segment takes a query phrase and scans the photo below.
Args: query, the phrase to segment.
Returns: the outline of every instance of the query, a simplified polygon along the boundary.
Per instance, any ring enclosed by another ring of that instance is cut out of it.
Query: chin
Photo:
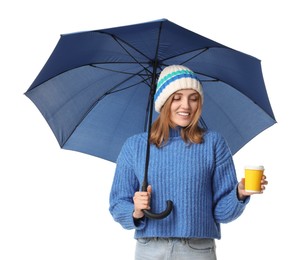
[[[191,123],[178,123],[175,125],[178,125],[180,127],[186,127]]]

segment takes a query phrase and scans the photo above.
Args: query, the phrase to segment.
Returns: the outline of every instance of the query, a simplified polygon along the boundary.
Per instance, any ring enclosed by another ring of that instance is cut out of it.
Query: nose
[[[181,101],[183,101],[181,103],[181,107],[184,109],[188,109],[190,106],[189,98],[185,97],[183,97]]]

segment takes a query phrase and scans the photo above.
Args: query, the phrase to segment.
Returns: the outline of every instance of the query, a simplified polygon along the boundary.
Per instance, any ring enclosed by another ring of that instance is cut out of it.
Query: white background
[[[300,237],[302,233],[302,140],[302,40],[302,11],[298,1],[266,1],[262,0],[248,1],[235,0],[225,1],[114,1],[76,1],[50,1],[2,1],[0,8],[1,43],[0,54],[0,83],[1,91],[0,100],[1,126],[0,145],[1,149],[0,170],[0,260],[47,259],[65,260],[132,259],[135,245],[132,231],[126,231],[112,219],[108,211],[108,198],[115,165],[104,160],[80,153],[60,149],[55,138],[43,117],[31,101],[23,94],[35,78],[53,50],[61,34],[120,26],[166,18],[173,22],[223,44],[261,59],[264,77],[271,103],[278,123],[261,133],[234,156],[238,177],[242,178],[244,165],[257,163],[265,166],[269,184],[265,194],[254,196],[241,217],[232,223],[222,225],[222,239],[217,242],[218,259],[232,260],[278,259],[303,259]]]

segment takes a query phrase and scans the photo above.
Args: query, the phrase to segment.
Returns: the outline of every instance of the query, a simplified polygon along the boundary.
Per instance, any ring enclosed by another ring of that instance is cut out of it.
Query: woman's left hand
[[[243,178],[238,184],[238,196],[239,200],[243,200],[246,198],[244,197],[250,196],[256,194],[262,194],[266,188],[266,186],[268,183],[268,181],[266,179],[266,175],[263,175],[261,182],[261,191],[257,192],[246,192],[245,189],[245,179]]]

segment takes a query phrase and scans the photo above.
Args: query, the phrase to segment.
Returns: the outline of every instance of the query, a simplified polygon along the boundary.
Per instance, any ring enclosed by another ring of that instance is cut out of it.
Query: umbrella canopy
[[[158,115],[153,110],[150,116],[149,111],[155,86],[155,80],[163,69],[168,65],[177,64],[185,65],[195,72],[202,84],[205,98],[203,108],[201,123],[205,128],[216,130],[224,136],[233,154],[261,132],[276,122],[268,97],[263,79],[260,61],[256,58],[225,46],[182,27],[165,19],[150,22],[107,29],[89,31],[62,35],[52,54],[28,90],[24,94],[33,101],[45,118],[62,148],[82,152],[115,162],[126,137],[148,130],[149,117],[152,121]]]

